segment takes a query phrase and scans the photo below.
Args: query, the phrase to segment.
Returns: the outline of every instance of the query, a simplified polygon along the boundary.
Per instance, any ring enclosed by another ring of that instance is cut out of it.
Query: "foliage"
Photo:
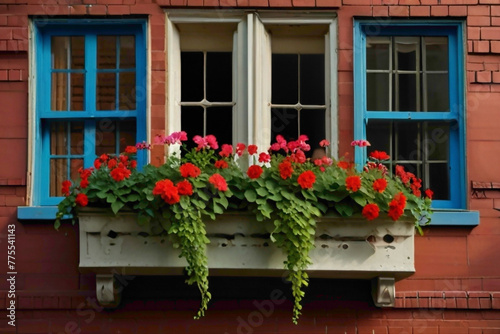
[[[296,324],[301,312],[301,301],[304,295],[303,287],[308,285],[307,267],[312,263],[309,254],[314,245],[317,218],[331,212],[347,217],[360,214],[370,220],[376,219],[382,211],[396,221],[402,216],[411,214],[415,219],[415,226],[421,233],[420,224],[430,221],[432,192],[428,189],[423,197],[421,193],[421,180],[397,165],[394,177],[390,176],[383,162],[391,158],[384,152],[372,151],[368,163],[359,171],[353,163],[343,160],[335,161],[324,154],[316,159],[306,158],[305,152],[311,150],[305,135],[288,143],[280,135],[267,151],[258,153],[255,145],[238,144],[235,149],[226,143],[220,148],[214,136],[193,137],[197,147],[188,150],[186,145],[187,135],[181,131],[166,137],[157,136],[156,144],[170,145],[173,152],[179,145],[183,155],[171,154],[162,166],[147,165],[139,172],[133,157],[137,149],[150,148],[145,144],[129,147],[118,157],[103,155],[95,160],[94,167],[80,170],[80,179],[74,182],[64,181],[62,190],[66,197],[60,202],[55,225],[57,229],[65,215],[72,214],[74,223],[80,207],[88,205],[108,207],[116,214],[124,210],[132,210],[138,214],[138,224],[152,227],[160,225],[160,232],[169,234],[187,262],[187,284],[197,284],[201,294],[201,306],[195,318],[203,316],[211,297],[208,288],[208,261],[205,248],[209,242],[205,230],[206,218],[214,219],[228,210],[244,209],[254,213],[258,221],[270,220],[275,224],[270,238],[287,256],[284,266],[288,273],[294,299],[293,320]],[[368,146],[368,141],[353,141],[352,146]],[[321,143],[324,153],[329,143],[324,139]]]

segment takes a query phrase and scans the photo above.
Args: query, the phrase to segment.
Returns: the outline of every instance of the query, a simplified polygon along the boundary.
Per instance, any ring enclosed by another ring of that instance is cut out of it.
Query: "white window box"
[[[356,218],[323,217],[318,223],[315,243],[316,247],[310,254],[313,263],[308,270],[311,277],[331,278],[373,279],[374,285],[373,291],[375,304],[379,306],[394,306],[394,282],[414,274],[414,225],[411,220],[393,221],[387,218],[368,221],[362,217]],[[97,274],[97,296],[102,305],[113,306],[118,302],[117,292],[114,286],[114,274],[127,275],[180,275],[187,263],[184,258],[179,258],[180,251],[174,248],[167,235],[161,236],[149,235],[148,228],[137,225],[135,213],[122,213],[116,216],[109,212],[97,209],[87,209],[79,213],[80,239],[80,271],[85,272],[93,272]],[[283,274],[285,255],[269,240],[269,233],[272,229],[272,223],[257,222],[252,215],[244,213],[230,213],[219,216],[216,221],[208,220],[205,224],[210,243],[207,247],[210,275],[239,276],[279,276]]]

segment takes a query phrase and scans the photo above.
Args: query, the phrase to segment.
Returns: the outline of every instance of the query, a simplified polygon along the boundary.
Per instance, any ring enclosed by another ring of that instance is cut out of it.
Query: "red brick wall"
[[[367,300],[353,301],[343,294],[341,302],[331,295],[327,301],[321,295],[307,303],[299,326],[291,326],[289,303],[276,307],[270,316],[260,317],[253,300],[241,299],[216,300],[211,306],[206,318],[199,321],[191,320],[198,301],[184,301],[182,297],[142,301],[141,297],[127,299],[119,310],[104,312],[90,302],[95,295],[93,275],[78,274],[78,232],[74,226],[65,226],[57,233],[48,222],[17,222],[16,207],[26,203],[28,114],[28,63],[29,41],[28,17],[51,18],[66,16],[126,17],[130,15],[145,15],[149,17],[151,72],[150,91],[152,135],[164,132],[165,115],[165,21],[163,10],[169,7],[217,7],[229,9],[234,7],[291,9],[298,8],[333,10],[338,11],[339,35],[338,43],[339,113],[340,138],[353,138],[352,17],[443,18],[464,18],[467,23],[467,163],[469,180],[500,182],[498,167],[500,163],[500,66],[500,0],[126,0],[0,0],[0,153],[3,158],[0,164],[0,268],[6,268],[5,243],[8,224],[16,224],[18,327],[18,333],[78,333],[77,328],[83,333],[303,333],[414,333],[453,334],[500,333],[500,266],[496,265],[500,246],[500,214],[493,208],[500,207],[500,192],[488,191],[485,198],[469,198],[470,209],[481,211],[481,224],[474,228],[447,228],[427,227],[423,237],[416,236],[416,275],[397,283],[396,310],[382,310],[371,307]],[[5,269],[0,269],[0,315],[4,320],[7,285]],[[340,142],[340,153],[350,151],[349,140]],[[163,151],[153,153],[152,163],[161,163]],[[7,332],[5,321],[0,320],[0,331]]]

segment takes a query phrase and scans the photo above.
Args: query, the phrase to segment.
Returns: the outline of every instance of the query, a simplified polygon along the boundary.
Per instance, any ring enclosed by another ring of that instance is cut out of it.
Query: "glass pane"
[[[136,110],[136,89],[135,91],[136,83],[136,76],[135,72],[120,72],[119,75],[119,110]]]
[[[116,36],[97,36],[97,67],[100,69],[113,69],[117,68],[116,59]]]
[[[368,153],[369,153],[375,150],[384,151],[391,156],[391,135],[392,121],[382,121],[370,120],[366,126],[367,140],[372,144],[368,148]]]
[[[232,107],[211,107],[207,108],[206,131],[206,135],[210,134],[215,135],[217,139],[220,147],[223,144],[232,144]]]
[[[385,73],[367,73],[367,110],[372,111],[389,111],[389,74]]]
[[[119,128],[119,141],[120,141],[118,154],[124,152],[127,146],[133,146],[137,143],[136,136],[136,128],[137,128],[135,120],[127,120],[118,122]]]
[[[190,149],[196,146],[192,140],[192,138],[196,135],[204,136],[204,109],[201,107],[191,107],[181,106],[181,129],[186,132],[188,136],[187,147]]]
[[[67,99],[68,95],[68,73],[52,73],[51,80],[51,110],[58,111],[68,111],[68,103]]]
[[[390,37],[368,37],[366,41],[366,50],[367,70],[389,70],[389,49]]]
[[[112,121],[108,119],[100,119],[96,125],[96,155],[98,156],[102,154],[118,154],[124,151],[126,146],[131,145],[135,145],[136,141],[136,124],[135,120],[116,121]],[[118,139],[120,143],[116,143]]]
[[[83,155],[84,153],[84,123],[82,122],[71,122],[69,123],[70,127],[70,154],[75,155]]]
[[[417,52],[419,52],[419,38],[411,37],[397,37],[395,40],[396,47],[397,67],[398,70],[416,70],[417,58]]]
[[[68,130],[68,122],[52,122],[50,126],[51,130],[50,139],[50,155],[64,155],[68,154],[67,145],[68,147],[68,140],[67,136]]]
[[[232,52],[207,52],[206,71],[206,99],[211,102],[230,102],[233,100],[232,95]]]
[[[424,39],[426,50],[426,70],[431,71],[448,71],[448,41],[447,37],[425,37]]]
[[[185,102],[189,101],[196,102],[202,101],[204,97],[204,56],[202,52],[181,52],[181,101]]]
[[[399,104],[399,108],[397,108],[397,111],[417,111],[417,87],[416,82],[417,76],[414,74],[398,74],[398,89],[394,95],[398,98]],[[398,107],[398,105],[395,106]]]
[[[97,101],[96,110],[115,110],[116,82],[116,73],[97,73]]]
[[[119,36],[120,42],[120,64],[119,68],[123,69],[130,68],[135,68],[136,64],[135,51],[135,36]]]
[[[67,36],[51,36],[51,47],[52,69],[68,69],[68,61],[70,46],[70,38]]]
[[[325,77],[324,54],[305,54],[300,56],[300,102],[304,105],[325,105]]]
[[[80,111],[84,110],[84,73],[71,73],[70,77],[71,79],[71,106],[70,110],[75,111]]]
[[[63,196],[61,189],[63,181],[69,179],[68,170],[68,163],[67,159],[50,159],[50,196]]]
[[[311,145],[311,149],[308,153],[309,157],[315,149],[320,147],[318,143],[326,137],[325,130],[325,110],[304,109],[300,111],[300,135],[307,135],[309,139],[308,143]]]
[[[448,161],[449,136],[450,132],[450,125],[446,123],[427,123],[426,130],[426,135],[425,140],[424,147],[427,153],[427,159],[431,161],[433,160],[444,161]]]
[[[396,145],[397,149],[395,158],[399,160],[422,160],[418,144],[419,136],[418,137],[419,132],[420,124],[415,122],[398,122],[395,127],[396,137]]]
[[[85,38],[82,36],[72,36],[71,39],[71,68],[74,69],[84,69],[85,65]]]
[[[449,90],[448,83],[448,74],[431,74],[427,73],[427,111],[449,111],[449,98],[448,94]]]
[[[272,135],[271,139],[274,143],[276,135],[281,134],[287,141],[292,140],[296,140],[299,135],[299,128],[298,130],[299,122],[298,111],[294,109],[276,108],[271,108],[271,131]]]
[[[449,171],[448,164],[444,163],[430,163],[429,166],[429,181],[430,187],[434,194],[433,199],[440,200],[449,200]]]
[[[79,173],[78,171],[79,169],[84,167],[83,160],[84,159],[70,159],[70,179],[73,180],[77,180],[79,177]]]
[[[298,54],[272,54],[272,104],[295,104],[299,102],[298,91]]]

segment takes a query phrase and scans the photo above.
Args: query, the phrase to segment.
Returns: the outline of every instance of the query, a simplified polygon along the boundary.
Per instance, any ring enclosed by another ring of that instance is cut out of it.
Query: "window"
[[[385,150],[392,158],[386,165],[393,171],[396,165],[401,165],[423,180],[423,189],[431,188],[434,192],[434,204],[436,208],[464,209],[466,189],[465,182],[464,94],[462,30],[462,24],[456,22],[430,23],[414,22],[376,22],[356,21],[355,26],[355,57],[354,61],[355,99],[355,139],[368,139],[372,145],[368,149],[356,148],[356,163],[362,164],[371,150]]]
[[[198,134],[214,134],[221,143],[254,143],[261,149],[267,149],[278,133],[289,139],[295,139],[302,134],[308,134],[312,148],[325,138],[334,143],[332,153],[337,154],[336,121],[336,61],[334,49],[336,42],[336,21],[332,16],[318,13],[305,15],[267,12],[263,13],[223,12],[213,13],[189,11],[172,11],[167,14],[168,90],[167,132],[183,130],[191,136]]]
[[[87,21],[72,20],[63,22],[48,22],[35,21],[35,64],[36,82],[33,88],[36,92],[34,106],[36,118],[34,165],[33,184],[34,182],[33,205],[55,205],[62,199],[61,184],[65,179],[78,179],[78,169],[91,167],[95,158],[102,154],[117,154],[124,151],[125,147],[146,139],[146,106],[145,95],[146,89],[145,24],[143,20],[111,21],[102,22],[97,20]],[[146,163],[144,153],[140,152],[138,158],[139,165]]]

